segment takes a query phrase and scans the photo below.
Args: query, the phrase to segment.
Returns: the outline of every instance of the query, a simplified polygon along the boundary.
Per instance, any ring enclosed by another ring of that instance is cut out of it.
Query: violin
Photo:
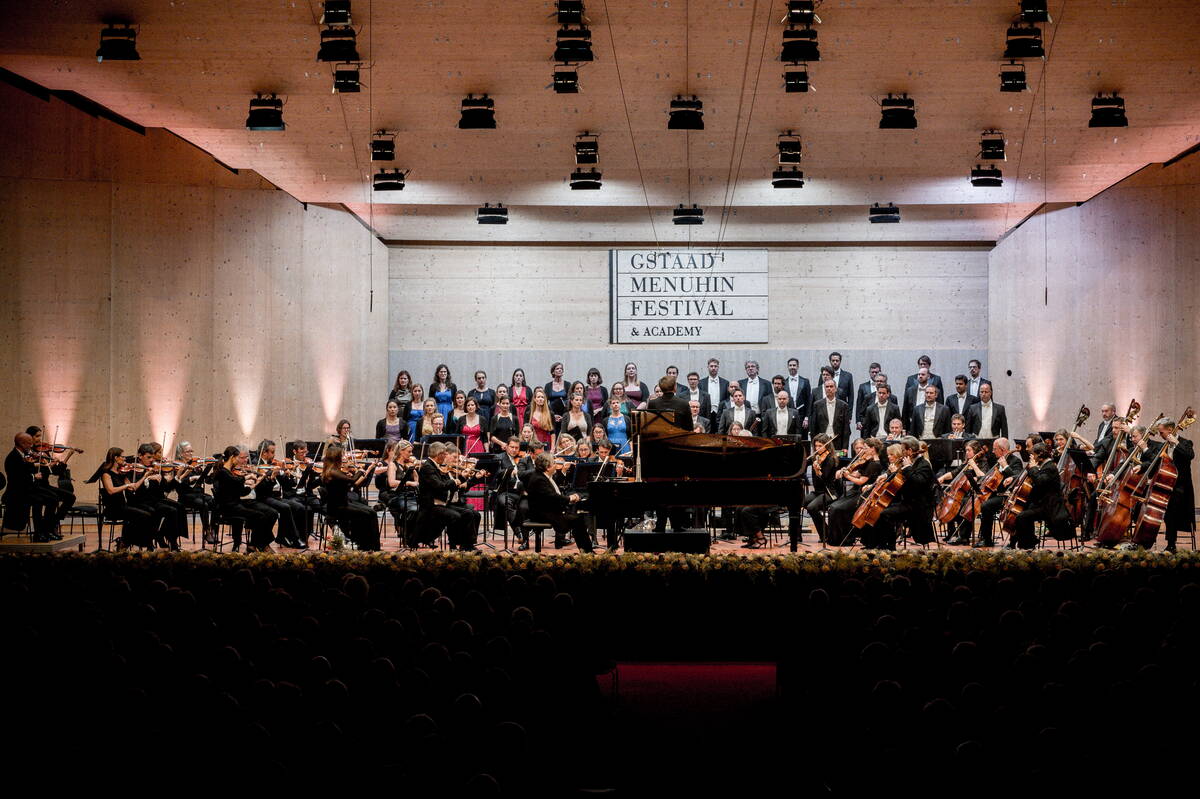
[[[56,444],[43,442],[41,443],[35,443],[32,448],[34,452],[43,453],[63,453],[68,451],[79,454],[83,454],[85,450],[62,444]]]

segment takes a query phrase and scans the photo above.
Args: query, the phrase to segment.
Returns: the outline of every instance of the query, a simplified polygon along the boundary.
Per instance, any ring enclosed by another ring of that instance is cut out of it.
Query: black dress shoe
[[[528,542],[521,542],[518,547],[518,551],[526,551],[530,548]]]

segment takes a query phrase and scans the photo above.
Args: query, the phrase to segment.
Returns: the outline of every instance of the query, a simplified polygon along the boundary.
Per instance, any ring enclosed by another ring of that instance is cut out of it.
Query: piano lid
[[[799,443],[787,440],[708,433],[685,432],[672,424],[668,412],[640,413],[633,415],[641,418],[634,426],[635,433],[640,430],[640,451],[643,478],[704,479],[770,477],[799,477],[804,467],[804,451]]]

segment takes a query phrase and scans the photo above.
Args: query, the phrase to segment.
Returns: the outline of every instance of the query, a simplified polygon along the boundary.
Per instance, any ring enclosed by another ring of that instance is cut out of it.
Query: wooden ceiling
[[[51,89],[73,90],[144,126],[166,127],[232,167],[252,169],[302,201],[346,205],[389,240],[642,241],[993,241],[1043,202],[1081,202],[1149,163],[1167,160],[1200,142],[1196,0],[1049,0],[1053,23],[1042,25],[1049,58],[1026,61],[1030,92],[1000,93],[998,75],[1007,27],[1017,10],[1017,0],[827,0],[818,8],[821,60],[808,67],[815,92],[785,94],[779,57],[786,0],[585,0],[596,61],[580,68],[580,94],[556,94],[549,88],[556,24],[551,0],[517,3],[494,0],[353,0],[364,86],[360,94],[331,94],[332,66],[315,61],[321,28],[319,0],[117,0],[62,0],[52,3],[6,3],[6,24],[0,34],[0,66]],[[372,193],[369,141],[378,128],[397,131],[397,167],[411,170],[404,192]],[[140,62],[96,62],[101,19],[119,14],[137,22]],[[1002,188],[973,188],[967,178],[987,127],[1004,131],[1008,155]],[[789,128],[803,139],[806,187],[776,191],[769,183],[778,135]],[[585,130],[599,134],[602,191],[569,191],[575,135]],[[249,99],[258,90],[285,96],[286,132],[255,132],[244,129]],[[913,131],[879,130],[878,99],[890,90],[915,97],[919,127]],[[458,131],[459,103],[466,93],[487,91],[496,101],[496,131]],[[1091,97],[1115,89],[1125,97],[1130,126],[1122,129],[1088,129]],[[705,131],[667,131],[668,100],[686,91],[704,100]],[[512,222],[504,227],[475,225],[472,208],[485,202],[510,205]],[[696,202],[708,211],[702,229],[671,226],[670,208]],[[897,225],[867,225],[866,207],[875,202],[900,204],[904,221]]]

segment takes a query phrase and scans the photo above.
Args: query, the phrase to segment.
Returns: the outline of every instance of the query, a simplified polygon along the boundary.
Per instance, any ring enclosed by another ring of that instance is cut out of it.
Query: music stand
[[[387,439],[354,439],[355,449],[367,451],[374,456],[382,456],[387,443]]]
[[[965,440],[935,439],[928,439],[923,442],[927,444],[929,459],[932,466],[939,468],[951,462],[955,459],[956,452],[960,454],[965,446]],[[961,445],[956,449],[955,444]]]
[[[1092,461],[1087,451],[1079,448],[1068,448],[1067,452],[1078,468],[1080,473],[1085,477],[1096,472],[1096,468]]]
[[[423,437],[423,443],[435,443],[452,444],[458,447],[461,452],[464,447],[465,441],[465,436],[460,434],[431,434]]]
[[[573,470],[571,487],[574,489],[586,489],[587,485],[595,479],[603,465],[600,461],[580,461],[576,460],[572,469]]]

